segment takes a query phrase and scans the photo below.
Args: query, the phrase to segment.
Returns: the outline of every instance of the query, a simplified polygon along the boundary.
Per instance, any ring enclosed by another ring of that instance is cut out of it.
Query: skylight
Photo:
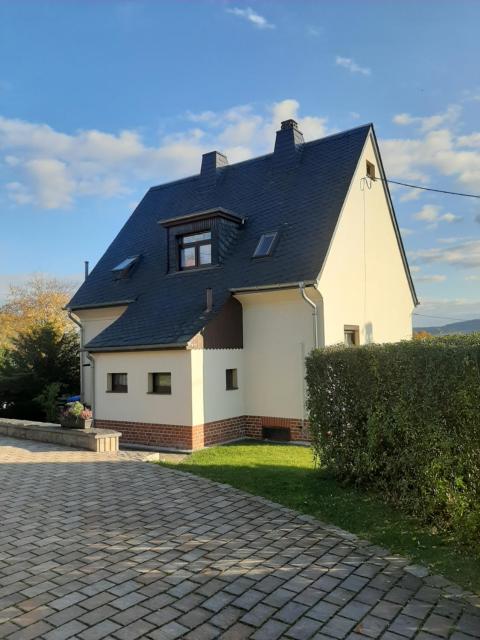
[[[262,234],[255,250],[253,257],[263,257],[271,255],[275,241],[277,236],[277,232]]]
[[[123,272],[130,269],[138,259],[138,256],[132,256],[134,257],[129,257],[125,259],[112,269],[113,272]]]

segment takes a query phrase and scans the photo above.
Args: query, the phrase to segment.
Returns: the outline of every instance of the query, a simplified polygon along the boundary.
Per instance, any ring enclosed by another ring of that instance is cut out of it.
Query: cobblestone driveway
[[[0,529],[0,638],[13,640],[78,638],[82,640],[148,638],[152,640],[177,638],[208,639],[347,639],[423,640],[480,638],[480,611],[439,578],[420,579],[404,571],[406,562],[316,521],[228,487],[121,456],[75,451],[51,445],[1,438],[0,445],[1,524]]]

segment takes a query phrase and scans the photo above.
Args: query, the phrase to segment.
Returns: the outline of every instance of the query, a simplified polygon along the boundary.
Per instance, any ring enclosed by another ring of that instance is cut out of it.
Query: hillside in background
[[[476,332],[480,332],[480,319],[474,319],[461,322],[450,323],[442,326],[416,327],[413,328],[414,333],[425,331],[433,335],[446,335],[458,333],[465,334]]]

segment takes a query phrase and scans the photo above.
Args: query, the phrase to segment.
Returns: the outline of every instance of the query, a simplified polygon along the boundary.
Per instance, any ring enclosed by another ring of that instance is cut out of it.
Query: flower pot
[[[60,419],[60,423],[63,428],[76,429],[87,429],[92,428],[93,424],[93,419],[84,419],[79,417],[71,416],[62,416]]]

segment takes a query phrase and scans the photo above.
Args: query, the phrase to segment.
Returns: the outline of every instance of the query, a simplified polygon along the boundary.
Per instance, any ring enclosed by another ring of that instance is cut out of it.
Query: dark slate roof
[[[184,344],[205,325],[205,289],[213,288],[214,313],[218,311],[235,289],[315,280],[321,270],[345,197],[371,125],[365,126],[304,144],[292,162],[279,162],[279,153],[271,154],[217,169],[217,181],[206,181],[199,175],[151,188],[69,304],[70,309],[108,305],[132,300],[124,314],[89,343],[88,347],[113,349]],[[172,274],[166,274],[167,232],[159,221],[220,207],[246,220],[229,255],[220,266]],[[264,259],[251,259],[262,232],[280,230],[279,240],[271,257]],[[141,254],[140,262],[129,278],[113,280],[112,269],[125,258]]]

